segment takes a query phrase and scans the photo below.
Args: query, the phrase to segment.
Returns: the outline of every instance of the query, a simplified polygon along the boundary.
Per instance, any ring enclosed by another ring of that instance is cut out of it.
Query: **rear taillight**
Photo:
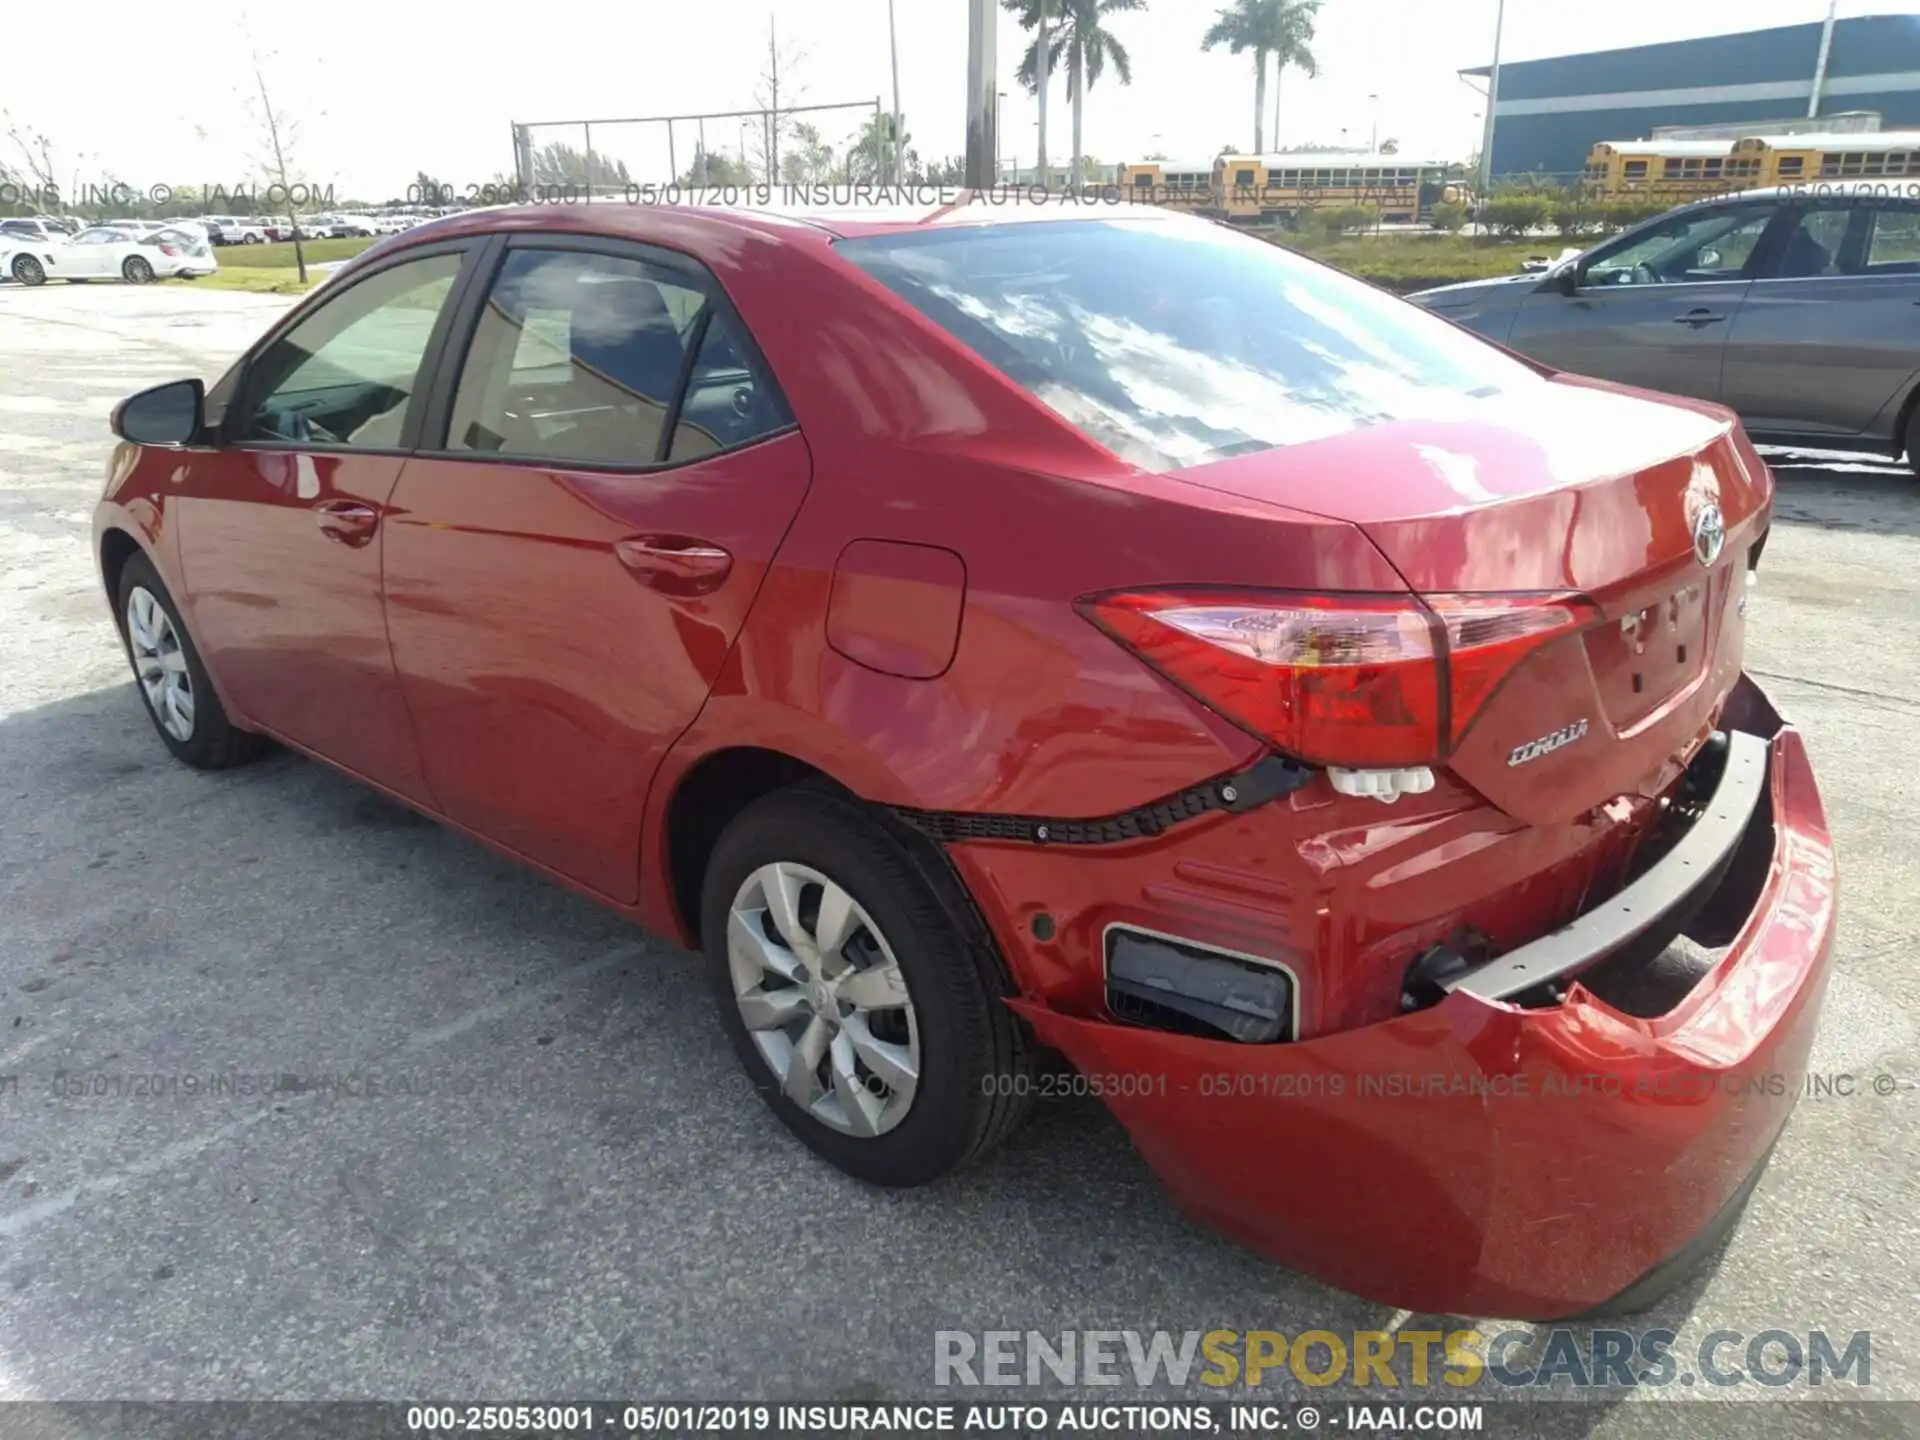
[[[158,246],[162,254],[171,257],[179,255],[180,251],[176,246],[170,243],[162,243]]]
[[[1299,759],[1323,765],[1362,768],[1430,765],[1445,760],[1502,681],[1526,655],[1558,636],[1580,629],[1599,614],[1587,601],[1567,596],[1320,596],[1261,591],[1182,590],[1121,593],[1090,598],[1078,607],[1090,620],[1205,704]]]

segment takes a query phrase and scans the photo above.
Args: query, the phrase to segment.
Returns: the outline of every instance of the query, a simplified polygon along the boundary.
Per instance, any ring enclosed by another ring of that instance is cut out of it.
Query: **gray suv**
[[[1696,202],[1662,215],[1548,270],[1433,289],[1410,296],[1416,303],[1553,368],[1722,403],[1737,412],[1758,442],[1902,455],[1920,471],[1920,182],[1789,186]]]

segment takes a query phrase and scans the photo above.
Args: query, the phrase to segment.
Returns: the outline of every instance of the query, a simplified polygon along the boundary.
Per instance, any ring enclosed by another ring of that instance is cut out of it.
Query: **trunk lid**
[[[1597,607],[1596,623],[1543,645],[1520,664],[1487,702],[1449,759],[1451,769],[1497,805],[1531,824],[1574,820],[1620,794],[1664,789],[1689,759],[1740,674],[1748,553],[1769,519],[1772,480],[1731,416],[1716,407],[1670,400],[1568,376],[1486,399],[1458,417],[1401,421],[1177,472],[1189,482],[1350,522],[1361,528],[1417,594],[1580,595]]]

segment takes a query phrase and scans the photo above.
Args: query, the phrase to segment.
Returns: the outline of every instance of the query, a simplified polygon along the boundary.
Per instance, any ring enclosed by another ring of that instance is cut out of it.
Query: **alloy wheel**
[[[23,255],[17,258],[14,264],[14,278],[24,286],[37,286],[44,282],[45,276],[44,269],[38,260],[31,256]]]
[[[804,865],[778,861],[753,871],[736,892],[728,917],[727,950],[735,1002],[749,1036],[790,1100],[829,1128],[868,1139],[889,1132],[905,1118],[913,1103],[922,1063],[919,1028],[907,984],[891,946],[866,910],[839,883]]]
[[[187,660],[169,613],[151,592],[138,585],[129,592],[126,610],[127,635],[134,666],[145,699],[164,731],[182,744],[191,740],[194,728],[194,695]]]

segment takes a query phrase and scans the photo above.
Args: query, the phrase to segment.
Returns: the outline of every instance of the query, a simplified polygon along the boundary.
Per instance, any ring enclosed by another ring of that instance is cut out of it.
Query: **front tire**
[[[773,793],[745,809],[724,832],[707,867],[702,904],[702,931],[721,1021],[755,1089],[789,1129],[824,1159],[857,1178],[889,1187],[926,1184],[985,1157],[1016,1127],[1030,1095],[1031,1048],[1019,1019],[1001,1001],[1008,991],[991,944],[952,878],[921,863],[852,798],[821,788],[804,786]]]
[[[268,748],[265,737],[236,729],[227,719],[204,666],[168,592],[151,561],[143,553],[127,559],[118,584],[117,615],[123,641],[147,712],[167,749],[181,762],[199,769],[224,769],[256,758]]]
[[[123,264],[122,273],[125,280],[131,284],[150,284],[155,278],[155,273],[151,264],[141,256],[135,255],[127,258]]]
[[[31,255],[23,254],[15,258],[12,268],[13,278],[20,284],[30,287],[36,287],[44,284],[47,277],[42,263]]]

